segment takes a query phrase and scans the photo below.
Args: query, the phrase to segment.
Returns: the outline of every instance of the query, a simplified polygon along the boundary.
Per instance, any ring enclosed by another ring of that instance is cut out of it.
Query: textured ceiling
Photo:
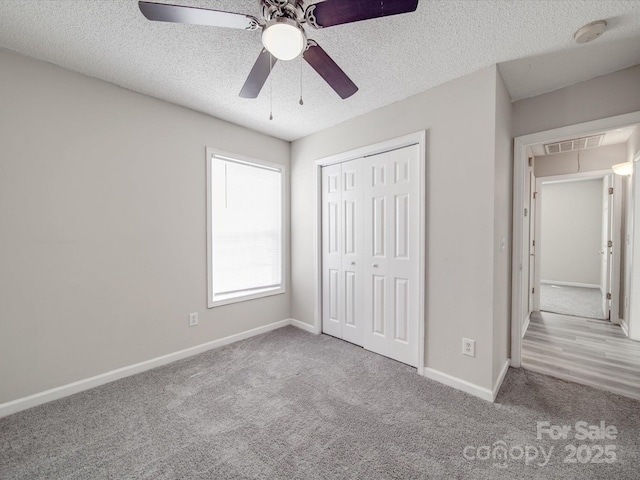
[[[273,120],[269,121],[269,82],[255,101],[237,96],[261,48],[260,33],[210,27],[150,22],[139,13],[136,0],[0,0],[0,46],[211,115],[286,140],[294,140],[496,63],[498,63],[513,100],[529,97],[640,63],[640,0],[503,0],[487,1],[421,0],[415,13],[316,30],[308,28],[308,34],[326,50],[359,87],[360,91],[347,100],[341,100],[308,65],[297,60],[277,63],[272,74]],[[258,0],[155,0],[163,2],[259,15]],[[572,35],[582,24],[605,18],[610,25],[605,35],[594,43],[578,46],[572,42]],[[299,105],[301,69],[304,106]]]

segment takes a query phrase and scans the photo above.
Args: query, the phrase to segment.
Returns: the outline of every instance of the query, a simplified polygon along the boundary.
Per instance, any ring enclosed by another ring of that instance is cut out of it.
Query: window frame
[[[276,163],[227,152],[210,147],[206,147],[206,208],[207,250],[206,254],[207,266],[207,296],[208,308],[216,307],[286,293],[287,275],[287,227],[286,223],[287,201],[287,170],[285,164]],[[280,259],[281,278],[280,286],[258,290],[247,294],[225,295],[221,298],[216,299],[213,290],[213,229],[212,180],[213,162],[215,158],[270,169],[279,171],[281,176],[280,180],[281,218],[280,232],[281,236],[280,243],[281,252]]]

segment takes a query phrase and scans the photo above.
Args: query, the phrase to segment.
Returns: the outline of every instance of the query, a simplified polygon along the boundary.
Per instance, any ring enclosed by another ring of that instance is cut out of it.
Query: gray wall
[[[541,282],[563,282],[599,286],[601,278],[601,257],[597,252],[602,249],[603,195],[603,179],[543,184],[541,194],[541,238],[539,254],[541,255]]]
[[[627,143],[627,156],[626,161],[633,161],[634,157],[640,152],[640,125],[636,125]]]
[[[315,201],[313,187],[313,164],[317,159],[421,130],[427,130],[427,268],[426,291],[427,300],[425,366],[486,388],[493,387],[494,336],[505,345],[497,346],[502,365],[506,359],[508,329],[503,306],[506,297],[495,300],[500,306],[498,331],[494,333],[494,285],[508,285],[508,250],[498,253],[495,235],[508,237],[509,187],[505,178],[509,176],[507,144],[511,142],[508,117],[510,107],[494,66],[480,71],[294,142],[292,146],[292,280],[294,287],[292,302],[292,317],[312,325],[314,318],[314,235]],[[476,359],[461,355],[461,337],[476,339]],[[497,99],[499,89],[499,116],[506,116],[496,132]],[[496,160],[496,143],[500,143],[500,161]],[[497,214],[501,216],[497,228],[493,218]],[[496,256],[501,256],[499,268],[495,268]],[[496,205],[496,192],[500,193],[500,203]]]
[[[496,85],[496,121],[494,208],[494,289],[493,358],[493,377],[492,384],[495,385],[504,365],[504,361],[510,354],[511,271],[511,260],[512,248],[511,244],[512,228],[513,141],[511,129],[513,121],[511,100],[500,74],[498,74]]]
[[[0,50],[0,229],[0,403],[52,388],[290,317],[290,293],[213,309],[206,309],[205,146],[289,165],[288,143],[41,62]],[[200,326],[187,327],[188,312],[200,312]]]
[[[628,196],[630,206],[629,211],[635,212],[628,221],[628,229],[627,231],[630,235],[629,257],[625,265],[628,281],[627,294],[630,300],[628,309],[627,322],[630,338],[640,341],[640,217],[640,173],[638,169],[638,162],[634,162],[634,171],[628,182],[630,191]],[[627,144],[628,147],[627,158],[631,162],[640,151],[640,127],[637,126]]]
[[[621,317],[627,320],[630,318],[629,311],[629,300],[631,293],[631,274],[633,254],[632,251],[633,247],[632,243],[633,227],[634,200],[632,188],[634,184],[633,179],[637,174],[637,163],[634,167],[635,171],[631,177],[626,177],[623,179],[625,216],[623,220],[622,238],[624,247],[621,260],[623,265],[621,286],[620,307]],[[627,143],[627,153],[625,161],[632,162],[635,156],[640,150],[640,125],[637,125]]]
[[[522,100],[513,103],[514,113],[514,121],[513,136],[519,136],[548,130],[632,112],[640,111],[640,64],[617,72],[599,77],[545,94]]]
[[[428,201],[426,366],[490,389],[504,360],[508,288],[509,218],[507,146],[514,136],[640,110],[640,66],[513,104],[513,112],[495,67],[491,67],[303,139],[291,144],[293,261],[289,294],[206,310],[204,147],[211,146],[288,165],[289,144],[242,128],[5,51],[0,51],[0,145],[0,329],[0,403],[293,316],[308,323],[313,323],[313,246],[314,212],[312,165],[317,158],[427,129]],[[460,337],[477,339],[477,358],[462,357]],[[188,329],[185,316],[192,311],[200,311],[200,326]],[[501,237],[506,235],[506,253],[500,250]]]
[[[579,153],[579,172],[585,172],[606,170],[610,170],[612,165],[625,162],[627,154],[627,146],[625,143],[617,144],[582,150]],[[578,173],[578,152],[574,151],[550,155],[540,156],[536,157],[534,173],[536,177],[542,177]]]

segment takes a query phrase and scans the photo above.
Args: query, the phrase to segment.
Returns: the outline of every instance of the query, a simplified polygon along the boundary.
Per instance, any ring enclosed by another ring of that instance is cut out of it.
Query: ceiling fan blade
[[[307,7],[305,13],[305,17],[312,26],[320,28],[360,21],[387,16],[412,12],[416,10],[418,4],[418,0],[380,0],[376,1],[368,0],[352,0],[348,1],[340,0],[327,0]]]
[[[257,98],[271,71],[277,60],[277,58],[271,55],[267,50],[263,48],[240,92],[239,96],[243,98]]]
[[[303,53],[303,57],[316,71],[336,92],[342,99],[346,99],[358,91],[358,88],[344,72],[315,41],[309,41],[307,50]]]
[[[199,8],[140,1],[138,3],[141,12],[148,19],[153,21],[170,22],[197,25],[202,25],[250,30],[256,30],[259,26],[258,20],[254,17],[247,15]]]

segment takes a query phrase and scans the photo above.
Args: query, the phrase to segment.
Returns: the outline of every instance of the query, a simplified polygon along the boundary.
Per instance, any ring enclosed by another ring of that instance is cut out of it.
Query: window
[[[207,149],[208,247],[208,294],[210,307],[281,293],[285,292],[283,247],[284,233],[283,217],[284,199],[284,166],[237,157]]]

